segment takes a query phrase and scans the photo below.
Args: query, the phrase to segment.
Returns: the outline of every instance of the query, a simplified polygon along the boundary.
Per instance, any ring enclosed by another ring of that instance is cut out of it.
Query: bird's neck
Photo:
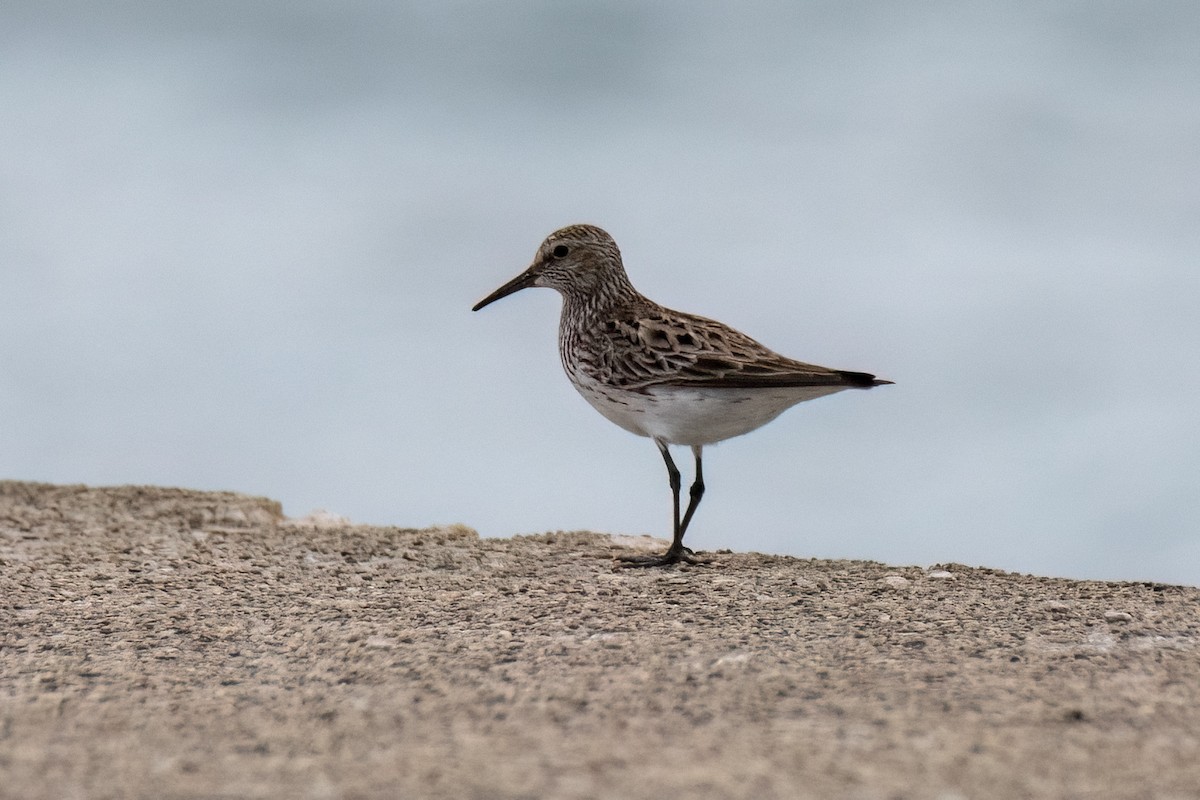
[[[626,316],[625,312],[642,307],[650,303],[628,281],[603,286],[589,292],[563,292],[562,324],[585,328],[610,320]]]

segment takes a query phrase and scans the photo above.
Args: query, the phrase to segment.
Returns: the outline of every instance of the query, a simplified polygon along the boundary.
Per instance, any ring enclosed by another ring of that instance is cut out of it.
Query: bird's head
[[[493,302],[518,291],[533,286],[554,288],[568,298],[588,299],[604,293],[606,289],[623,289],[628,283],[616,243],[607,232],[595,226],[582,224],[565,227],[549,235],[540,246],[534,260],[527,269],[475,305],[472,310],[477,311]]]

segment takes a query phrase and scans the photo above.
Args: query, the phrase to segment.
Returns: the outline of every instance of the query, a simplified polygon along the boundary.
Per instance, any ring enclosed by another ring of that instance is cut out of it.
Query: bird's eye
[[[562,258],[568,255],[570,249],[565,245],[561,244],[554,247],[552,254],[554,258]]]

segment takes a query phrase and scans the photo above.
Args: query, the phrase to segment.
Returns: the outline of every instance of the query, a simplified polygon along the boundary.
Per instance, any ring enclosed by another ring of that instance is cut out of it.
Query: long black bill
[[[472,307],[472,311],[477,311],[490,304],[502,298],[532,285],[538,275],[531,269],[522,273],[499,288]]]

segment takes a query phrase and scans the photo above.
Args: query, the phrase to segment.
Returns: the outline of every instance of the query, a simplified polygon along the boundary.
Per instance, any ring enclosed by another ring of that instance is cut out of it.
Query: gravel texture
[[[349,525],[331,516],[289,521],[273,501],[233,494],[146,487],[91,488],[0,481],[0,798],[889,798],[1200,798],[1200,590],[1187,587],[1042,578],[950,564],[928,568],[718,552],[709,566],[614,571],[615,554],[665,543],[579,532],[484,540],[466,526],[420,530]]]

